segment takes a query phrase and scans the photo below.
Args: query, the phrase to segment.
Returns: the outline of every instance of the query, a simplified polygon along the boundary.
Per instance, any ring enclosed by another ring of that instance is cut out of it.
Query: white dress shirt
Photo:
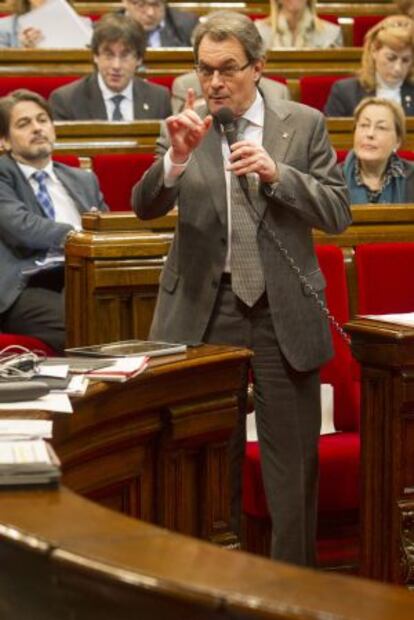
[[[376,97],[394,101],[400,105],[402,105],[401,92],[402,81],[395,86],[391,87],[381,80],[380,76],[377,73],[376,77],[376,81],[377,85],[376,90]]]
[[[46,186],[53,203],[55,214],[55,221],[72,225],[74,229],[81,230],[81,216],[74,201],[68,193],[66,189],[53,170],[53,163],[51,160],[43,170],[49,175],[45,180]],[[30,184],[35,194],[37,194],[39,187],[38,182],[34,179],[32,175],[40,170],[29,165],[16,162],[18,166]]]
[[[264,117],[264,101],[259,91],[257,89],[255,100],[249,109],[242,116],[249,121],[244,134],[244,138],[256,144],[262,144],[263,137]],[[227,220],[228,224],[227,231],[228,238],[226,258],[224,272],[230,272],[231,248],[231,191],[230,184],[231,172],[226,169],[230,153],[230,148],[223,132],[222,139],[222,149],[226,186],[227,212]],[[172,162],[170,153],[171,149],[169,149],[164,158],[164,183],[166,187],[173,187],[176,183],[179,177],[184,171],[189,162],[191,157],[183,164],[178,165]]]
[[[111,98],[117,95],[123,95],[124,97],[120,104],[120,108],[124,121],[134,121],[133,96],[133,80],[131,80],[125,89],[119,92],[114,92],[107,87],[99,72],[98,73],[97,77],[99,86],[104,100],[108,120],[112,120],[115,105]]]

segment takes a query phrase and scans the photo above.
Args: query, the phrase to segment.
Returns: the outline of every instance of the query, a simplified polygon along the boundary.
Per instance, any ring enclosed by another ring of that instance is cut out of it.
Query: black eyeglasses
[[[235,77],[238,73],[243,71],[252,64],[250,60],[246,62],[246,64],[240,67],[236,64],[231,64],[221,67],[212,67],[204,63],[200,63],[195,65],[195,69],[197,73],[201,78],[206,79],[211,79],[216,71],[222,79],[231,79]]]

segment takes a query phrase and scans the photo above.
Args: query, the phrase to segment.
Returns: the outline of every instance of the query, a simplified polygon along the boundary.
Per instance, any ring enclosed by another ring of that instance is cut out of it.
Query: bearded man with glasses
[[[182,11],[169,7],[165,0],[121,0],[124,7],[123,11],[143,27],[147,34],[147,46],[152,48],[173,47],[189,47],[192,45],[191,38],[192,32],[198,21],[198,17],[191,13]]]
[[[333,355],[328,319],[320,306],[324,299],[325,280],[319,268],[312,241],[313,227],[337,235],[351,223],[348,193],[327,134],[323,115],[319,111],[261,91],[260,81],[265,62],[263,42],[253,22],[242,14],[225,11],[209,15],[194,31],[194,50],[196,69],[207,106],[194,110],[195,92],[189,88],[184,111],[165,120],[166,128],[158,142],[158,159],[134,188],[132,202],[137,215],[145,220],[164,215],[178,202],[178,225],[162,275],[150,337],[173,342],[201,342],[249,347],[253,353],[251,360],[255,408],[264,484],[272,523],[272,558],[302,565],[315,565],[315,552],[319,433],[321,420],[319,368]],[[231,523],[236,532],[240,531],[241,477],[245,438],[246,388],[239,394],[239,417],[230,449]]]

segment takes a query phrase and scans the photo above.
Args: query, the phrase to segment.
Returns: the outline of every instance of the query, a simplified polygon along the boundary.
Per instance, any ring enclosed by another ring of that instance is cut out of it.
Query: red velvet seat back
[[[162,75],[152,76],[148,78],[148,81],[153,83],[167,87],[171,92],[172,88],[172,84],[176,76],[174,75],[164,74],[166,75]]]
[[[369,29],[385,18],[384,15],[363,15],[354,17],[353,34],[353,46],[359,47],[363,46],[364,42],[364,38]]]
[[[344,75],[330,75],[326,76],[304,76],[299,79],[300,87],[300,102],[307,105],[315,108],[321,111],[323,111],[329,95],[333,83],[340,79],[347,77]]]
[[[5,333],[0,333],[0,351],[10,346],[19,346],[24,347],[32,351],[40,351],[50,356],[56,355],[53,349],[43,342],[37,338],[29,336],[15,334]]]
[[[356,247],[355,261],[357,270],[358,292],[358,312],[362,314],[376,314],[400,312],[414,312],[414,243],[407,242],[401,243],[383,243],[361,244]]]
[[[24,88],[35,92],[47,99],[52,91],[79,78],[81,76],[72,75],[50,76],[51,75],[33,76],[19,75],[7,76],[9,75],[0,77],[0,96],[4,96],[14,90]]]
[[[336,330],[331,328],[333,339],[335,354],[331,361],[324,365],[321,370],[321,382],[331,384],[334,388],[334,418],[336,430],[347,431],[354,431],[359,429],[359,381],[355,379],[354,361],[349,346]],[[339,247],[323,245],[316,248],[319,263],[327,281],[326,296],[328,309],[341,326],[349,320],[348,295],[345,268],[342,251]]]
[[[79,168],[80,166],[80,160],[78,156],[74,155],[53,155],[53,160],[66,165]]]
[[[111,154],[95,155],[92,159],[92,166],[99,179],[101,189],[104,195],[106,202],[112,211],[118,211],[131,210],[131,194],[132,188],[154,161],[154,154],[150,153],[133,153],[129,154],[119,153]]]

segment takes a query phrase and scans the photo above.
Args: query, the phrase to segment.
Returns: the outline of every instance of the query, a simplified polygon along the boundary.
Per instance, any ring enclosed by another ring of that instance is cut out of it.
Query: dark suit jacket
[[[161,42],[163,47],[192,47],[191,36],[194,29],[198,21],[198,17],[193,14],[168,7],[166,8],[165,25],[161,30],[160,33]]]
[[[192,47],[191,37],[193,29],[194,29],[198,22],[198,16],[191,13],[178,10],[167,6],[166,8],[165,21],[164,27],[160,31],[161,47]],[[125,10],[122,9],[117,12],[125,14]]]
[[[72,228],[70,224],[55,222],[46,217],[37,200],[30,184],[13,159],[6,154],[0,157],[0,288],[0,314],[10,307],[26,284],[28,278],[22,274],[22,270],[35,266],[35,261],[44,257],[48,250],[61,247],[67,234]],[[102,211],[108,210],[101,194],[96,176],[90,172],[55,162],[54,171],[75,203],[80,213],[84,213],[95,207]]]
[[[49,100],[55,120],[108,120],[104,100],[98,84],[97,74],[94,73],[55,90],[51,93]],[[171,114],[170,95],[168,89],[162,86],[150,83],[135,76],[133,86],[134,118],[138,120],[143,119],[163,119]]]
[[[268,229],[280,240],[314,288],[323,297],[325,282],[314,252],[312,227],[338,234],[351,223],[349,198],[342,174],[336,163],[336,156],[330,145],[323,117],[317,110],[281,99],[266,92],[263,145],[280,169],[280,182],[262,187],[257,202],[261,222],[266,220],[266,225],[259,224],[257,236],[266,282],[266,289],[275,330],[282,352],[291,365],[298,370],[311,370],[323,364],[332,354],[329,324],[317,305],[286,261]],[[158,159],[133,189],[133,209],[144,220],[164,215],[179,201],[179,220],[167,261],[161,276],[159,294],[150,337],[173,341],[201,341],[214,308],[227,250],[227,224],[226,187],[220,134],[213,124],[200,145],[193,152],[187,168],[173,188],[164,186],[163,156]],[[160,155],[165,153],[169,145],[167,137],[161,135],[157,148]]]
[[[375,96],[375,92],[369,92],[364,90],[357,78],[348,78],[337,81],[333,84],[324,111],[326,116],[333,117],[352,117],[355,109],[358,104],[364,97]],[[414,85],[408,82],[404,82],[401,89],[402,101],[402,105],[407,116],[414,116]]]

